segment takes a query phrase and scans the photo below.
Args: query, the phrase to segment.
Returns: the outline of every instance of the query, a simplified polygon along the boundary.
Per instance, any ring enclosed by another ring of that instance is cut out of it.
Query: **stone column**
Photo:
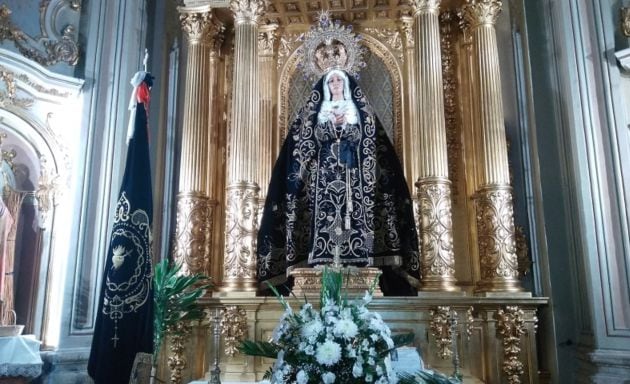
[[[182,145],[180,165],[179,190],[177,197],[176,235],[173,252],[174,259],[182,262],[182,273],[207,273],[208,268],[211,210],[209,195],[209,178],[211,174],[208,162],[209,156],[208,126],[209,120],[209,88],[211,75],[210,52],[214,37],[223,28],[214,19],[209,7],[188,8],[179,6],[181,26],[188,43],[184,99]]]
[[[262,208],[267,192],[268,184],[270,180],[272,168],[275,160],[273,157],[273,141],[274,123],[276,120],[277,114],[275,106],[277,83],[275,56],[275,44],[277,37],[277,32],[278,24],[261,25],[258,35],[259,74],[260,84],[260,155],[258,171],[258,182],[261,189],[260,198]]]
[[[439,21],[439,0],[412,0],[415,25],[415,41],[417,88],[418,121],[417,144],[419,151],[417,169],[419,178],[416,182],[420,223],[421,255],[421,291],[458,291],[455,277],[452,229],[451,186],[448,176],[448,160],[444,111],[444,104]]]
[[[495,28],[495,22],[501,10],[502,2],[498,0],[467,0],[463,8],[463,15],[472,38],[473,76],[473,100],[475,120],[475,127],[480,131],[475,136],[475,152],[477,189],[474,195],[481,278],[474,289],[478,292],[513,292],[521,290],[518,276],[512,196],[509,180],[507,149],[502,100],[500,70]]]
[[[235,43],[231,125],[228,137],[226,207],[225,251],[223,291],[256,291],[256,239],[258,227],[258,206],[259,186],[257,182],[257,170],[259,166],[260,135],[258,59],[257,53],[258,23],[268,4],[268,0],[231,0],[230,6],[235,16]]]

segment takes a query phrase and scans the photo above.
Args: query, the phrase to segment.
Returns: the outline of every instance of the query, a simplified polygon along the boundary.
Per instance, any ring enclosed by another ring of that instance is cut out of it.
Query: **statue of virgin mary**
[[[295,268],[340,263],[345,266],[382,268],[380,283],[381,291],[387,295],[415,295],[419,274],[418,242],[412,211],[412,203],[399,160],[387,135],[355,79],[338,66],[326,70],[312,89],[308,99],[292,123],[273,170],[258,235],[257,271],[261,288],[265,289],[267,283],[277,286],[285,284],[290,271]],[[327,55],[331,62],[339,63],[339,56]]]

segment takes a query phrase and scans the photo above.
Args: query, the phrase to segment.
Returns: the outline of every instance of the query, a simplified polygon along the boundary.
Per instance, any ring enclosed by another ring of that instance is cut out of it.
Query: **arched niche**
[[[80,92],[82,81],[48,71],[40,65],[12,52],[0,49],[0,132],[4,137],[1,146],[3,154],[2,169],[13,174],[2,184],[4,194],[15,217],[14,277],[15,307],[19,323],[26,325],[25,331],[36,335],[46,343],[48,334],[54,329],[57,334],[60,315],[58,310],[62,302],[68,258],[68,233],[62,230],[70,227],[71,210],[66,198],[70,195],[72,176],[72,153],[79,147],[80,111]]]
[[[394,54],[379,40],[367,33],[361,33],[363,46],[367,49],[366,60],[368,65],[360,74],[358,82],[382,123],[396,149],[398,155],[402,160],[403,136],[402,70]],[[306,100],[312,86],[308,81],[304,79],[298,67],[298,63],[301,58],[298,52],[300,45],[296,45],[286,61],[280,70],[278,86],[279,110],[277,125],[280,140],[277,144],[278,148],[273,149],[277,153],[296,111]],[[391,101],[391,106],[387,107],[375,103]],[[391,116],[378,116],[385,111],[389,109]],[[370,74],[384,76],[380,79],[374,79]],[[380,67],[375,71],[371,71],[370,65]],[[370,81],[380,86],[374,87],[367,85]],[[378,95],[377,90],[386,96]]]

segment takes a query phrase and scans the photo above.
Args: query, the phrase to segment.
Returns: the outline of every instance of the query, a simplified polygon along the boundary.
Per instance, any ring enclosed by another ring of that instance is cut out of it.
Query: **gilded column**
[[[506,137],[504,125],[499,60],[495,29],[494,25],[502,7],[502,2],[498,0],[468,0],[463,8],[463,15],[472,38],[474,111],[478,133],[475,137],[476,156],[477,188],[474,198],[476,211],[477,239],[479,251],[481,280],[477,282],[476,292],[512,292],[521,290],[518,275],[512,196],[509,178]]]
[[[274,123],[276,119],[275,97],[277,85],[276,81],[275,44],[277,37],[277,32],[278,24],[267,24],[260,27],[258,35],[259,74],[260,84],[260,158],[258,170],[258,182],[261,189],[260,192],[261,207],[264,202],[267,192],[268,184],[270,180],[274,160],[273,155],[273,141]]]
[[[208,100],[208,126],[209,134],[207,138],[208,142],[208,183],[207,188],[209,199],[209,218],[207,227],[209,233],[208,256],[209,264],[207,273],[218,281],[221,273],[217,274],[221,259],[219,258],[222,253],[222,246],[220,250],[217,243],[221,243],[222,232],[217,235],[220,230],[219,225],[223,213],[218,208],[224,187],[223,173],[221,171],[223,161],[222,146],[222,118],[224,108],[223,97],[219,88],[221,65],[221,49],[224,39],[225,27],[219,23],[217,32],[213,37],[210,48],[210,56],[208,72],[209,77]]]
[[[404,89],[405,106],[404,125],[405,129],[404,134],[404,169],[406,180],[413,180],[418,173],[416,167],[417,160],[416,159],[417,154],[414,150],[414,143],[418,142],[417,133],[418,135],[416,108],[416,87],[414,42],[413,25],[414,21],[413,17],[406,15],[402,15],[400,21],[400,29],[404,44],[404,55],[405,71],[404,78],[407,85]]]
[[[257,180],[257,169],[259,165],[260,134],[258,60],[257,52],[258,44],[258,23],[268,4],[268,0],[230,0],[230,6],[235,16],[235,44],[231,126],[228,139],[226,199],[227,198],[225,251],[223,289],[227,291],[256,291],[256,239],[258,227],[258,206],[259,186]]]
[[[175,260],[182,261],[182,273],[206,273],[209,249],[211,210],[208,187],[210,172],[208,161],[209,157],[208,125],[209,119],[209,111],[210,53],[214,37],[222,27],[214,20],[209,7],[195,8],[179,7],[181,26],[188,43],[184,99],[182,143],[180,166],[179,191],[177,197],[176,235],[173,252]]]
[[[448,176],[448,158],[446,140],[439,18],[439,8],[440,0],[412,0],[415,25],[415,51],[416,61],[418,120],[417,135],[419,151],[417,169],[419,178],[416,182],[420,225],[421,253],[421,291],[458,291],[455,278],[452,227],[451,186]]]

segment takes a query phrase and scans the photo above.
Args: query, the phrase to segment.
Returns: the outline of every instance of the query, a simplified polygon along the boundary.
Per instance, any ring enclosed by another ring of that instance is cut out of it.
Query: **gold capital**
[[[184,8],[179,8],[180,14],[180,21],[182,30],[188,39],[189,44],[212,44],[214,36],[220,33],[224,30],[224,26],[213,18],[211,11],[203,12],[189,12]]]
[[[235,23],[238,24],[250,23],[257,24],[269,5],[269,0],[230,0],[230,7],[235,16]]]
[[[414,47],[414,41],[413,28],[414,20],[412,17],[404,15],[405,16],[401,16],[400,23],[400,28],[403,38],[404,43],[406,48],[409,49]]]
[[[502,7],[502,0],[467,0],[463,8],[463,14],[464,18],[470,26],[473,29],[479,26],[486,25],[493,25],[495,24]]]
[[[410,0],[410,4],[413,10],[414,16],[418,14],[425,13],[438,13],[441,0]]]
[[[278,37],[277,32],[278,24],[267,24],[259,27],[258,38],[258,52],[259,56],[273,56],[275,49],[275,43]]]

